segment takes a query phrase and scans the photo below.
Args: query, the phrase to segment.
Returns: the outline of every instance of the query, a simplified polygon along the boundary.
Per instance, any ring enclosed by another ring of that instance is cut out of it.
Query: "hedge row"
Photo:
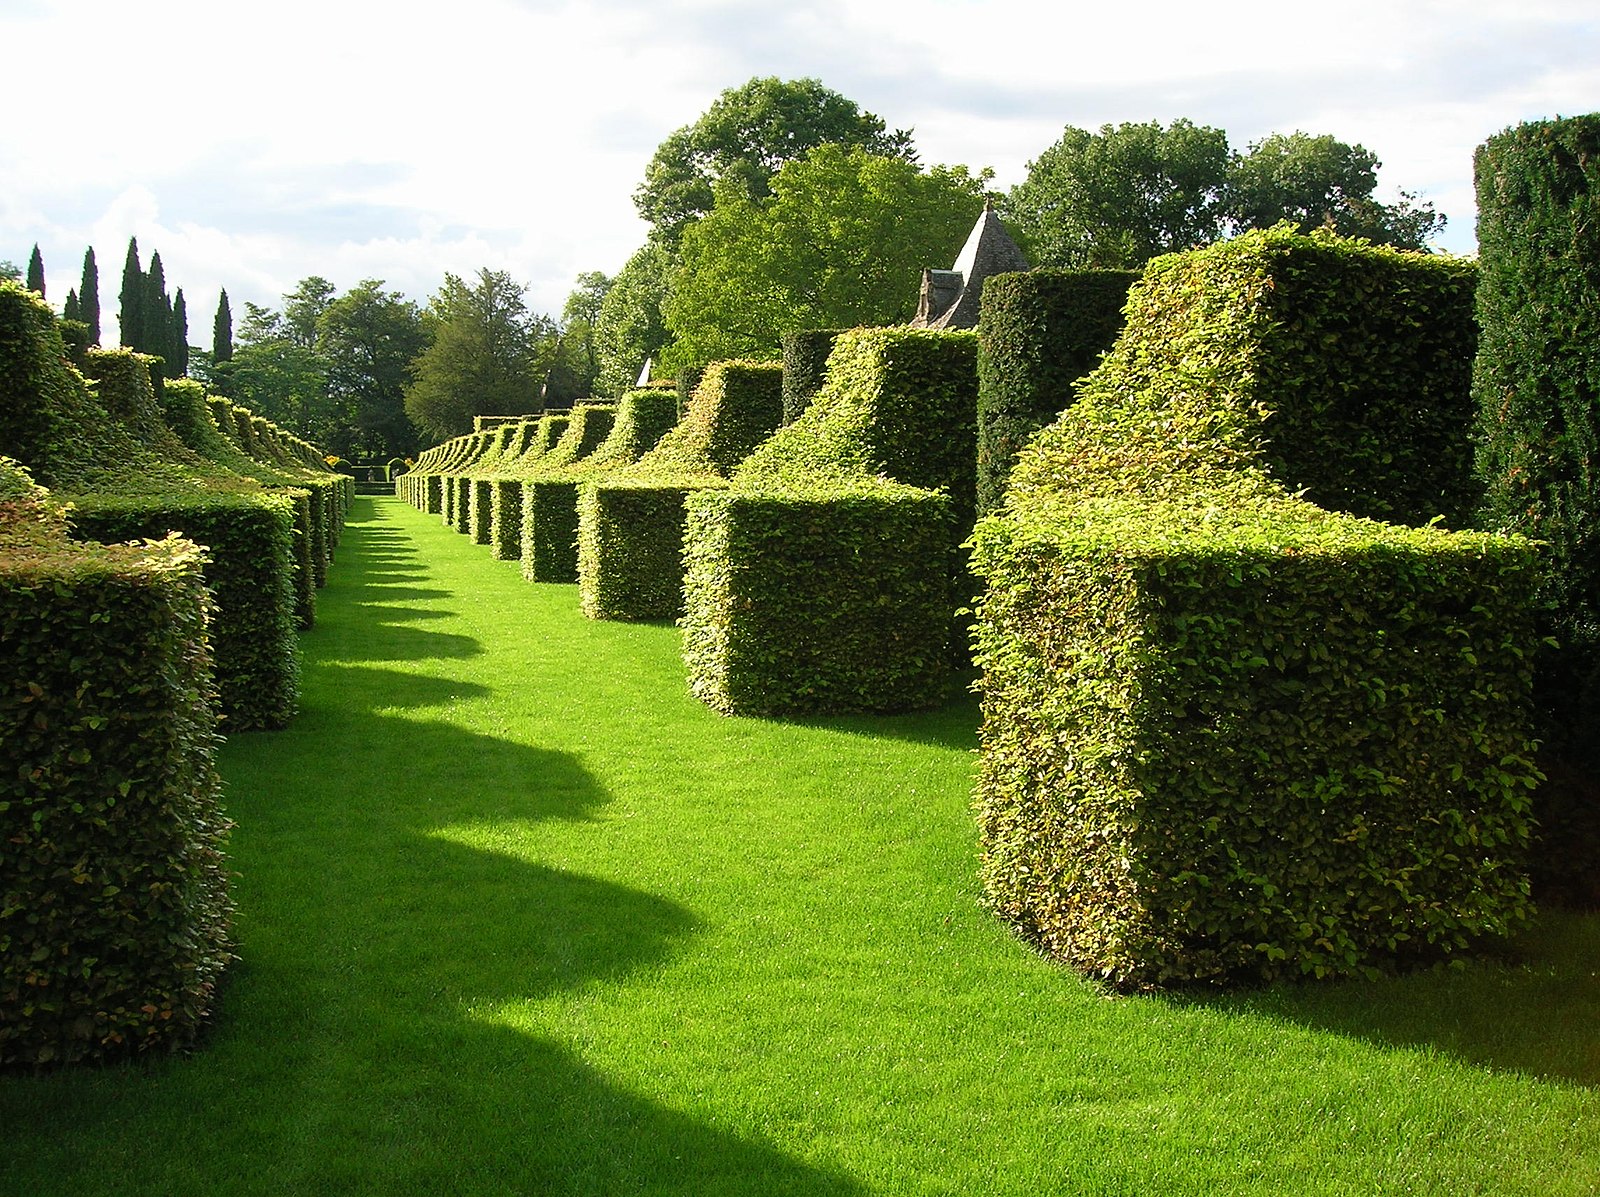
[[[973,560],[989,586],[977,622],[984,712],[978,794],[984,886],[996,909],[1048,952],[1120,986],[1283,976],[1360,974],[1452,953],[1519,926],[1530,912],[1526,863],[1534,769],[1528,704],[1534,641],[1527,607],[1537,578],[1535,547],[1521,539],[1395,526],[1347,512],[1459,512],[1465,421],[1449,436],[1439,410],[1460,413],[1471,269],[1454,262],[1275,230],[1152,263],[1129,297],[1127,330],[1068,411],[1021,452],[1003,512],[978,526]]]
[[[782,424],[794,423],[809,405],[826,380],[829,356],[838,337],[845,330],[827,329],[823,330],[797,330],[784,333],[781,338],[783,415]]]
[[[219,601],[211,633],[222,708],[229,729],[282,726],[295,709],[298,679],[293,543],[294,499],[282,490],[267,488],[191,451],[163,423],[146,361],[125,351],[90,351],[89,364],[99,377],[94,392],[66,361],[54,316],[35,296],[12,284],[0,286],[0,450],[19,461],[73,509],[73,526],[81,535],[110,537],[188,535],[209,549],[206,579]]]
[[[208,597],[201,576],[202,550],[176,536],[137,545],[104,546],[68,540],[63,514],[12,460],[0,458],[0,755],[7,763],[0,775],[0,1066],[38,1066],[179,1046],[190,1043],[213,1003],[218,977],[231,958],[230,905],[223,847],[228,824],[221,814],[215,758],[215,701],[206,636]]]

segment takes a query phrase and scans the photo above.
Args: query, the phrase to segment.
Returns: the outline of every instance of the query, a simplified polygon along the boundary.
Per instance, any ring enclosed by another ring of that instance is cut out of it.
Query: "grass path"
[[[192,1056],[110,1069],[0,1078],[0,1195],[292,1193],[811,1194],[1585,1194],[1600,1191],[1600,918],[1550,914],[1506,962],[1371,984],[1289,987],[1227,997],[1114,999],[1030,954],[978,907],[968,796],[977,713],[970,703],[935,715],[795,724],[718,718],[686,695],[674,628],[584,621],[572,587],[531,585],[457,534],[394,500],[360,499],[305,649],[304,712],[287,732],[237,736],[224,747],[242,954],[206,1049]]]

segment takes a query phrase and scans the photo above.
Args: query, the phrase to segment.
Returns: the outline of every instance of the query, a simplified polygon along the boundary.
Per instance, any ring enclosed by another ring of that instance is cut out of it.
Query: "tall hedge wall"
[[[1421,482],[1404,468],[1379,468],[1376,430],[1408,427],[1399,412],[1460,385],[1460,287],[1471,273],[1450,262],[1277,230],[1154,262],[1129,296],[1127,329],[1067,412],[1021,451],[1003,512],[979,524],[974,566],[989,583],[977,623],[984,709],[977,797],[985,888],[997,909],[1043,949],[1117,985],[1362,974],[1452,953],[1521,925],[1529,911],[1526,863],[1534,769],[1529,704],[1534,637],[1527,606],[1538,575],[1535,546],[1518,538],[1401,527],[1319,508],[1296,494],[1306,482],[1356,508],[1435,512],[1460,493],[1456,452]],[[1424,448],[1455,443],[1432,410],[1416,419],[1417,441],[1389,443],[1394,461],[1419,470]],[[1316,386],[1319,343],[1338,386]],[[1346,461],[1368,462],[1358,487]],[[1381,375],[1411,361],[1404,381]]]
[[[603,446],[615,422],[616,408],[610,405],[588,404],[573,408],[563,438],[542,458],[522,486],[522,569],[525,579],[541,582],[566,583],[577,582],[578,480],[573,469]]]
[[[1542,831],[1535,872],[1544,894],[1600,907],[1600,483],[1594,464],[1600,453],[1600,113],[1520,125],[1489,139],[1475,155],[1481,278],[1476,307],[1482,339],[1473,377],[1479,424],[1478,471],[1485,491],[1480,523],[1490,529],[1521,532],[1546,542],[1551,560],[1539,597],[1543,630],[1556,644],[1541,654],[1537,685],[1545,763],[1552,778],[1536,800]]]
[[[782,335],[781,346],[783,373],[783,425],[793,423],[809,405],[826,380],[829,357],[837,337],[845,330],[835,329],[793,330]]]
[[[218,977],[231,958],[229,881],[222,853],[228,824],[220,809],[215,756],[215,705],[205,627],[208,604],[198,547],[174,537],[139,545],[102,546],[67,540],[61,514],[9,459],[0,459],[0,757],[7,765],[0,773],[0,1067],[68,1063],[188,1044],[213,1006]]]
[[[1126,271],[1039,270],[998,275],[984,281],[978,326],[977,507],[984,514],[999,507],[1017,451],[1033,433],[1050,423],[1073,401],[1075,384],[1095,367],[1122,327],[1127,292],[1139,273]]]

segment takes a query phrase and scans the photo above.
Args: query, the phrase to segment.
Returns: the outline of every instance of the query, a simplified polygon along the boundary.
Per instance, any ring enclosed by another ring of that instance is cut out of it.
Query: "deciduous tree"
[[[376,460],[407,456],[417,450],[417,437],[405,413],[405,393],[412,380],[411,364],[427,343],[417,306],[398,292],[384,291],[382,280],[368,279],[328,304],[318,322],[318,347],[327,364],[329,393],[339,417],[351,431],[348,446],[329,446],[331,450]]]
[[[664,316],[676,342],[668,356],[668,366],[704,364],[716,359],[745,356],[776,357],[782,333],[791,329],[898,323],[915,314],[921,269],[953,262],[983,206],[985,180],[961,167],[924,170],[907,161],[825,144],[783,167],[773,179],[770,196],[754,200],[737,184],[721,184],[713,210],[687,230]]]
[[[440,290],[429,302],[425,322],[432,340],[413,363],[414,380],[404,389],[404,410],[414,426],[431,437],[442,440],[471,430],[474,416],[482,414],[521,414],[541,409],[540,386],[553,361],[558,333],[554,321],[527,311],[524,287],[503,272],[480,269],[475,284],[448,273]]]
[[[757,77],[740,87],[726,90],[697,121],[674,132],[658,148],[634,197],[640,213],[668,243],[676,240],[688,224],[712,209],[716,183],[736,187],[750,199],[766,196],[770,178],[785,164],[824,144],[856,145],[876,154],[915,160],[910,130],[888,131],[882,120],[812,77],[793,81]]]

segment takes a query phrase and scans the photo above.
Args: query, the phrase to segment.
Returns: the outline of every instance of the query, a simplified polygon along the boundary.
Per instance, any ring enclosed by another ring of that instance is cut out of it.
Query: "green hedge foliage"
[[[927,562],[941,560],[949,542],[950,503],[941,493],[865,479],[812,492],[745,492],[729,489],[700,489],[686,497],[684,653],[693,693],[714,709],[726,714],[761,716],[900,711],[936,706],[947,698],[950,609],[946,574]]]
[[[209,600],[201,576],[202,550],[176,537],[135,545],[104,546],[68,541],[61,513],[11,460],[0,458],[0,757],[7,764],[0,774],[0,1067],[25,1067],[105,1058],[190,1044],[214,1003],[218,978],[231,958],[229,879],[222,853],[228,826],[219,806],[220,783],[215,766],[215,703],[205,629]]]
[[[144,360],[126,351],[90,351],[87,364],[98,375],[93,392],[65,359],[54,315],[36,297],[14,285],[0,284],[0,408],[3,448],[72,507],[75,534],[114,541],[179,533],[209,548],[205,577],[218,605],[210,634],[222,708],[229,730],[283,725],[295,708],[298,686],[293,549],[294,500],[199,456],[182,443],[163,423]]]
[[[782,366],[771,362],[723,361],[706,368],[681,420],[636,462],[587,483],[579,505],[578,580],[582,610],[596,618],[647,621],[676,618],[682,612],[684,496],[699,488],[724,485],[728,472],[779,425],[782,411]]]
[[[530,581],[558,583],[577,582],[577,513],[578,481],[574,470],[606,442],[614,423],[617,409],[612,405],[586,404],[573,408],[562,439],[537,463],[532,475],[524,481],[522,495],[522,573]]]
[[[944,701],[952,672],[954,613],[969,596],[957,547],[972,527],[975,476],[976,336],[971,333],[898,328],[854,330],[838,336],[825,383],[808,409],[751,453],[734,473],[728,504],[737,513],[746,500],[768,520],[796,519],[790,532],[762,537],[725,537],[714,544],[696,545],[694,536],[715,534],[716,525],[690,520],[684,560],[700,562],[703,576],[719,569],[740,580],[740,602],[763,604],[731,616],[719,609],[704,585],[686,605],[683,622],[691,689],[724,712],[762,714],[907,710]],[[835,550],[823,548],[809,532],[830,506],[856,539],[844,569]],[[723,634],[729,622],[806,637],[786,651],[741,651],[749,639]],[[943,628],[935,639],[923,625],[925,595],[940,591]],[[863,502],[862,492],[893,481],[894,502]],[[932,523],[911,537],[905,522],[920,515]],[[926,652],[935,641],[945,655],[933,667]],[[898,550],[910,537],[917,554],[903,557]],[[881,545],[877,556],[859,551],[874,540]],[[883,597],[896,591],[907,596],[905,605]],[[805,567],[807,553],[818,553],[814,569]]]
[[[782,334],[781,349],[783,376],[783,425],[793,423],[809,405],[826,380],[828,359],[837,338],[845,330],[835,329],[795,330]]]
[[[1479,520],[1488,529],[1523,532],[1549,544],[1550,564],[1539,598],[1544,630],[1557,645],[1542,656],[1536,684],[1547,763],[1558,782],[1540,793],[1538,803],[1542,832],[1535,873],[1543,893],[1587,904],[1600,904],[1600,483],[1594,467],[1600,442],[1600,113],[1520,125],[1487,140],[1475,156],[1481,277],[1476,301],[1482,340],[1473,375],[1479,430],[1478,470],[1485,492]]]
[[[683,612],[683,543],[688,495],[727,484],[721,480],[707,480],[692,484],[613,479],[581,486],[578,502],[578,572],[581,609],[589,618],[646,622],[676,620]]]
[[[1295,493],[1305,484],[1365,510],[1441,511],[1460,494],[1455,454],[1431,474],[1431,490],[1393,462],[1419,467],[1419,443],[1390,442],[1389,469],[1375,454],[1375,430],[1406,426],[1387,369],[1410,357],[1409,395],[1437,395],[1459,384],[1464,340],[1455,308],[1469,271],[1451,262],[1275,230],[1154,262],[1130,294],[1127,329],[1070,409],[1020,453],[1003,513],[982,521],[974,538],[974,567],[989,582],[977,625],[984,717],[977,797],[985,888],[998,911],[1047,951],[1118,986],[1361,974],[1449,954],[1519,926],[1530,913],[1526,862],[1534,768],[1529,707],[1534,636],[1527,607],[1538,575],[1535,546],[1519,538],[1395,526],[1319,508]],[[1335,380],[1373,374],[1365,402],[1322,385],[1312,345],[1322,342]],[[1453,444],[1432,409],[1417,419],[1421,445]],[[1369,463],[1358,486],[1347,462]]]
[[[999,507],[1016,453],[1031,435],[1054,420],[1073,401],[1076,382],[1089,373],[1112,344],[1123,324],[1122,311],[1130,285],[1139,277],[1137,271],[1075,271],[1042,269],[994,276],[984,281],[978,326],[977,507],[985,515]]]

